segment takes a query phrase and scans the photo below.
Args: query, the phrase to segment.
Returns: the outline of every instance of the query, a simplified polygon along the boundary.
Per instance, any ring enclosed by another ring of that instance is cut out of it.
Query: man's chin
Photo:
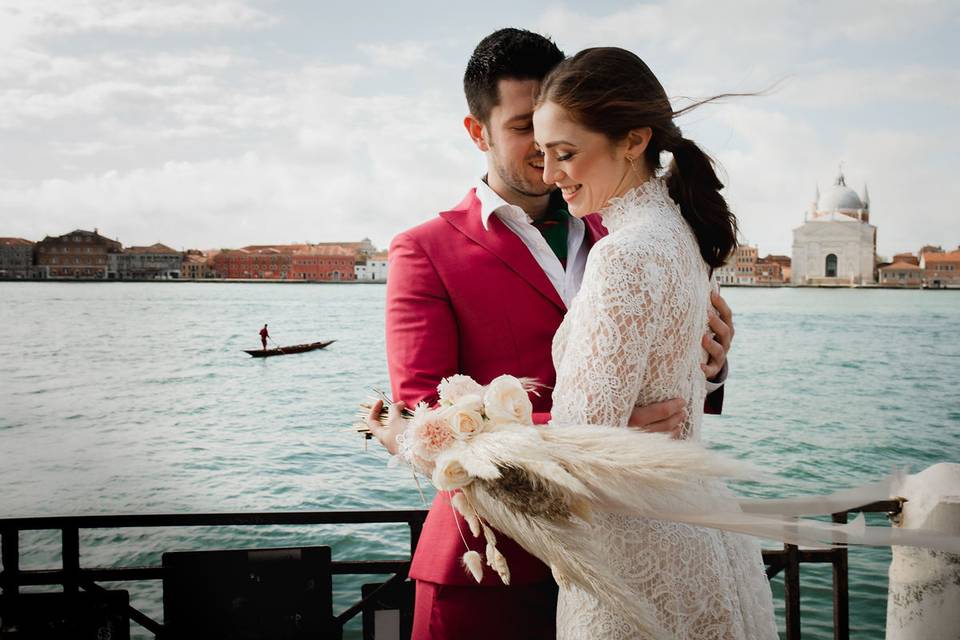
[[[542,183],[538,184],[528,184],[516,187],[515,190],[527,197],[543,197],[549,195],[556,189],[555,185]]]

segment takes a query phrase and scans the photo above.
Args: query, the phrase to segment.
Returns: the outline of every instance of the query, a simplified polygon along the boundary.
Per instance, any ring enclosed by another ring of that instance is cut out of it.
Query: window
[[[825,265],[825,277],[837,277],[837,256],[834,254],[830,254],[826,256]]]

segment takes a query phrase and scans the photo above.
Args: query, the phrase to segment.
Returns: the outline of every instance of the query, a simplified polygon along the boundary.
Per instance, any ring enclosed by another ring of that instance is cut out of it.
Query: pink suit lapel
[[[587,236],[591,247],[599,240],[608,234],[608,230],[603,226],[601,216],[596,213],[586,215],[583,219],[585,223]]]
[[[453,210],[439,213],[441,217],[459,231],[497,257],[519,276],[525,280],[536,290],[559,308],[565,311],[566,307],[550,280],[521,239],[514,233],[495,215],[491,216],[488,222],[489,228],[484,229],[480,214],[480,202],[475,195],[475,190],[471,190],[463,201]]]

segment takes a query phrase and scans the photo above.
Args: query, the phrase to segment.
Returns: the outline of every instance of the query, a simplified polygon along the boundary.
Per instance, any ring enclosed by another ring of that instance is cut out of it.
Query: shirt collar
[[[481,205],[481,221],[485,230],[489,230],[489,217],[496,213],[500,215],[508,215],[512,220],[522,221],[527,224],[533,224],[533,219],[522,209],[518,206],[508,203],[488,185],[485,176],[478,180],[476,188],[476,195]],[[558,189],[551,196],[550,206],[554,208],[566,207]],[[571,216],[575,220],[580,220]]]
[[[481,177],[476,187],[476,193],[481,205],[481,220],[485,230],[489,230],[489,217],[495,213],[505,214],[514,219],[522,220],[529,224],[532,224],[532,219],[519,207],[508,203],[488,185],[485,179]]]

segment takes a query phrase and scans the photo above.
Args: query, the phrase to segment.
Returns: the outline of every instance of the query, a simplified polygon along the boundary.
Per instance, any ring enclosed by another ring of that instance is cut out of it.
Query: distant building
[[[764,264],[777,263],[780,267],[780,271],[782,279],[782,283],[789,283],[791,279],[792,260],[789,256],[770,254],[758,261],[758,266]]]
[[[926,252],[921,254],[919,266],[924,269],[925,285],[930,288],[960,287],[960,248],[953,251]]]
[[[876,227],[870,224],[870,199],[865,185],[863,199],[852,189],[846,186],[844,175],[840,173],[832,187],[821,195],[819,189],[802,226],[794,229],[791,282],[800,285],[868,284],[875,282],[876,246]]]
[[[160,243],[149,246],[131,246],[118,253],[109,254],[109,263],[108,278],[122,280],[160,280],[179,279],[181,274],[182,253]]]
[[[202,251],[194,249],[190,249],[183,253],[183,255],[180,269],[181,279],[190,279],[194,280],[207,279],[215,277],[214,271],[208,255]]]
[[[356,279],[355,266],[357,253],[351,248],[326,243],[322,244],[266,245],[254,245],[235,250],[223,250],[213,258],[213,267],[217,277],[233,279],[264,279],[327,282],[352,281]]]
[[[919,257],[911,253],[899,253],[894,255],[891,264],[901,262],[914,265],[919,266]]]
[[[789,281],[789,277],[784,275],[784,267],[782,262],[773,258],[772,255],[757,261],[754,267],[754,280],[756,285],[762,285],[766,286],[781,285]],[[789,265],[789,258],[786,263]]]
[[[716,270],[717,282],[722,285],[753,285],[756,281],[755,273],[758,256],[757,247],[746,245],[739,245],[724,265]]]
[[[882,266],[878,269],[879,273],[879,281],[882,286],[889,286],[919,288],[922,286],[924,278],[924,269],[917,265],[904,261],[895,261],[888,265]]]
[[[34,242],[25,239],[8,237],[0,239],[0,279],[14,279],[18,280],[33,279],[38,276],[34,264]]]
[[[110,255],[121,252],[123,246],[118,242],[99,235],[98,230],[91,231],[77,230],[61,236],[48,236],[36,244],[36,263],[42,277],[53,279],[107,279]]]
[[[356,279],[355,268],[357,257],[357,252],[353,248],[327,244],[299,246],[292,254],[292,262],[293,278],[298,280],[322,282],[327,281],[351,281]]]
[[[377,253],[371,254],[365,258],[358,258],[355,268],[356,270],[356,277],[358,281],[386,282],[388,269],[388,257],[386,252]]]
[[[288,279],[291,268],[291,255],[270,247],[260,248],[249,247],[241,249],[226,249],[219,252],[213,259],[214,270],[218,277],[230,279],[277,279],[284,280]]]

